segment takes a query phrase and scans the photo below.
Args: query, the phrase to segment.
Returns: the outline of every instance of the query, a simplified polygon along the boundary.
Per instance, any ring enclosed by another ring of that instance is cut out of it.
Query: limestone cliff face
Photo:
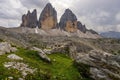
[[[29,11],[28,12],[28,13],[23,15],[22,18],[22,20],[21,27],[25,27],[34,28],[37,26],[37,12],[35,8],[32,13]]]
[[[57,24],[57,13],[55,9],[54,9],[50,3],[48,3],[43,10],[40,16],[38,24],[40,29],[41,27],[44,31],[45,30],[56,28]]]
[[[87,31],[86,26],[85,25],[81,25],[83,24],[79,21],[77,23],[77,28],[84,33]]]
[[[55,28],[59,30],[58,28],[60,28],[61,31],[65,30],[64,31],[66,32],[73,33],[75,32],[76,33],[80,32],[78,33],[85,34],[97,34],[96,32],[92,30],[88,30],[85,25],[84,25],[79,21],[78,21],[76,16],[70,9],[66,9],[63,15],[61,16],[59,24],[58,25],[57,18],[57,13],[56,11],[50,3],[48,3],[42,11],[40,15],[39,20],[37,20],[37,12],[35,8],[32,13],[29,11],[28,12],[28,13],[23,15],[22,18],[22,20],[21,27],[36,28],[37,26],[41,29],[43,30],[47,30],[47,31],[52,29],[56,29]]]
[[[66,9],[64,14],[62,16],[60,20],[59,26],[61,27],[59,28],[69,32],[73,32],[77,31],[77,18],[76,17],[70,9]]]
[[[64,14],[62,16],[60,20],[59,27],[60,25],[60,29],[62,29],[68,32],[77,32],[75,31],[79,30],[85,33],[86,31],[86,30],[85,26],[80,23],[80,21],[77,21],[77,17],[76,16],[70,9],[66,9]]]

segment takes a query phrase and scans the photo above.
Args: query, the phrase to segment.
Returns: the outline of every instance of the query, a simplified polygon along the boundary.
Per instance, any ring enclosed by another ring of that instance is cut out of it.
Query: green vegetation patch
[[[29,67],[35,69],[33,68],[37,68],[36,72],[33,74],[28,74],[25,78],[25,80],[91,80],[89,79],[85,79],[83,75],[81,74],[80,73],[78,69],[77,70],[77,66],[74,65],[74,61],[70,58],[64,54],[56,53],[57,54],[53,54],[47,55],[50,57],[51,61],[51,63],[48,63],[40,58],[36,51],[24,49],[23,48],[19,48],[18,51],[17,51],[13,53],[23,58],[23,61],[18,61],[21,62],[22,62],[29,65]],[[18,78],[22,77],[20,73],[20,72],[15,69],[8,69],[3,66],[3,63],[6,62],[13,61],[7,58],[7,56],[9,54],[4,54],[6,55],[0,56],[0,80],[7,80],[8,77],[11,76],[15,79],[17,80]],[[83,66],[82,68],[84,69]]]

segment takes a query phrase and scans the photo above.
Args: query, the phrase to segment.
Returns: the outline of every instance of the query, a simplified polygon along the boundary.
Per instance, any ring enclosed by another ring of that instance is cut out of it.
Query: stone
[[[13,80],[13,77],[9,76],[11,77],[7,77],[11,80]]]
[[[18,60],[22,60],[24,59],[20,57],[15,54],[11,54],[7,56],[9,59]]]
[[[29,11],[28,12],[28,13],[23,15],[22,18],[22,20],[21,27],[27,27],[32,28],[36,28],[37,24],[38,26],[37,15],[37,10],[35,8],[32,13]]]
[[[25,80],[22,78],[18,78],[18,80]]]
[[[90,72],[92,75],[92,76],[94,79],[97,78],[97,80],[110,80],[108,78],[104,73],[104,72],[96,68],[90,68]]]
[[[4,63],[4,67],[5,67],[9,69],[13,68],[16,69],[22,73],[23,78],[29,74],[29,73],[32,74],[36,71],[36,67],[35,69],[30,68],[29,65],[25,64],[22,62],[6,62]]]
[[[17,49],[16,48],[11,46],[12,45],[7,42],[1,42],[0,45],[0,55],[2,55],[6,53],[15,52]]]
[[[57,27],[57,12],[56,11],[50,3],[48,3],[42,11],[40,16],[38,24],[40,29],[41,27],[43,30],[47,30],[52,29]]]
[[[46,55],[44,51],[39,48],[35,47],[33,47],[32,50],[38,51],[38,53],[39,57],[43,59],[48,62],[51,62],[51,59]]]

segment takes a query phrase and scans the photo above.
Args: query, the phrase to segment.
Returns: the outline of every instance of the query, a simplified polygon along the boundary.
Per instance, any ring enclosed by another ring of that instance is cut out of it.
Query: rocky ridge
[[[61,31],[65,31],[65,33],[73,33],[82,32],[84,34],[88,33],[93,34],[94,37],[94,34],[98,35],[97,32],[96,32],[92,30],[88,30],[85,25],[84,25],[79,21],[78,21],[76,16],[70,9],[66,9],[63,15],[61,16],[60,21],[61,22],[58,22],[57,17],[57,12],[54,7],[50,4],[52,3],[48,3],[42,11],[40,15],[39,20],[37,20],[37,12],[35,9],[31,14],[29,10],[28,13],[23,15],[22,18],[22,22],[21,27],[36,28],[37,28],[35,32],[35,33],[39,33],[46,32],[46,31],[51,33],[52,34],[47,33],[50,35],[54,34],[54,33],[50,31],[55,31],[51,29],[56,29],[56,31],[57,33],[58,31],[61,32],[55,35],[60,36],[59,34],[67,35],[63,33]],[[38,29],[45,30],[41,32],[40,31],[40,30]],[[86,35],[82,35],[85,37],[86,37]],[[82,34],[78,34],[76,35],[80,35]]]

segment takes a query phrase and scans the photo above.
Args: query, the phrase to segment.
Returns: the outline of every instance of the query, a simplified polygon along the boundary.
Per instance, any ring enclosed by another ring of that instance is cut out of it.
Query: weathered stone
[[[45,52],[40,49],[41,48],[34,47],[33,46],[32,50],[38,51],[38,54],[40,57],[41,58],[48,62],[51,62],[51,59],[44,53]]]
[[[20,57],[15,54],[11,54],[7,56],[9,58],[15,60],[22,60],[24,59]]]
[[[52,29],[57,27],[57,12],[56,11],[50,3],[48,3],[43,10],[40,16],[38,24],[40,28],[44,29],[45,30]]]
[[[16,69],[22,73],[23,78],[29,74],[29,73],[32,74],[37,70],[35,69],[29,68],[29,65],[25,64],[21,62],[5,62],[4,65],[4,67],[12,69],[10,68],[12,68]]]
[[[9,78],[8,76],[8,79],[13,80],[14,78],[10,76]]]

